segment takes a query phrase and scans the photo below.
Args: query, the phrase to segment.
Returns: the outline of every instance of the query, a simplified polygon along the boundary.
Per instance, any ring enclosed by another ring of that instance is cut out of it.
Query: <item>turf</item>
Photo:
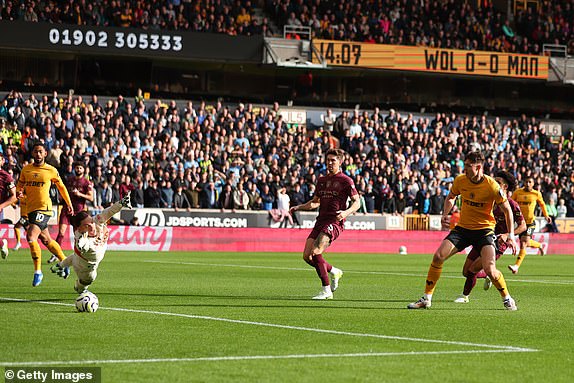
[[[485,382],[571,382],[572,376],[574,329],[572,297],[574,293],[574,256],[528,256],[518,275],[511,275],[505,267],[513,259],[506,255],[498,262],[520,309],[516,312],[505,311],[497,290],[483,291],[481,279],[472,294],[470,303],[461,305],[452,302],[462,290],[463,282],[460,272],[464,256],[458,255],[447,262],[430,310],[406,310],[406,304],[420,298],[431,255],[327,254],[325,259],[346,271],[333,301],[313,301],[308,298],[319,292],[320,284],[315,272],[302,261],[300,253],[187,253],[109,252],[99,270],[100,275],[91,289],[100,299],[101,308],[94,314],[77,313],[73,305],[76,294],[73,290],[74,274],[65,281],[51,274],[47,265],[43,265],[45,277],[41,287],[31,288],[32,264],[27,250],[19,250],[0,262],[0,336],[2,347],[0,362],[2,366],[34,366],[101,367],[103,382],[317,382]]]

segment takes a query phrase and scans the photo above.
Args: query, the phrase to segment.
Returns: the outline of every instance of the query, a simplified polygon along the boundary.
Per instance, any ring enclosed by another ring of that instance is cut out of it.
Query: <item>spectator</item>
[[[173,202],[173,206],[176,212],[177,211],[184,209],[189,212],[191,209],[192,205],[189,200],[187,196],[183,191],[183,187],[181,184],[177,186],[176,191],[174,195]]]
[[[148,187],[144,191],[144,207],[149,208],[161,208],[161,200],[160,191],[158,188],[158,180],[153,179]]]

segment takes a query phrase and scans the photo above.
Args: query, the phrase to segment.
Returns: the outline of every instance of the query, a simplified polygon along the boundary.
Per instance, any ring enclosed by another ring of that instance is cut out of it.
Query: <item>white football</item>
[[[76,299],[75,305],[78,312],[84,312],[93,313],[97,311],[99,307],[99,301],[97,296],[93,293],[89,291],[85,291],[79,295]]]
[[[407,250],[406,245],[405,247],[404,245],[399,247],[399,254],[404,255],[408,254],[407,253]]]

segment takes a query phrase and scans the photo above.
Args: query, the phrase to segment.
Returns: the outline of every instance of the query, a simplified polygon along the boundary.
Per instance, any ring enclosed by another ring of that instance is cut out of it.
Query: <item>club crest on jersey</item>
[[[38,178],[39,176],[39,174],[37,173],[33,173],[33,178]]]

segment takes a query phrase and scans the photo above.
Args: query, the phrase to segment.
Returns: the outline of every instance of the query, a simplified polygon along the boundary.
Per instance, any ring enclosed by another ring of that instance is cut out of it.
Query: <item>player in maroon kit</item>
[[[0,213],[7,206],[14,204],[17,200],[15,183],[13,177],[6,171],[2,167],[5,161],[4,155],[0,154]],[[7,242],[6,238],[2,238],[0,242],[0,253],[2,258],[5,259],[9,254]]]
[[[454,302],[459,303],[469,303],[469,295],[476,283],[476,278],[485,278],[484,289],[487,290],[491,287],[492,283],[482,268],[482,263],[480,257],[480,253],[473,248],[468,255],[463,268],[463,274],[466,278],[462,295],[457,298]],[[495,175],[495,179],[500,185],[502,191],[506,192],[509,203],[513,213],[514,222],[517,226],[514,231],[519,233],[526,230],[526,224],[519,206],[515,201],[510,198],[517,185],[515,177],[510,173],[506,171],[500,171]],[[495,233],[497,237],[496,255],[495,255],[497,261],[508,247],[507,240],[509,231],[506,224],[505,215],[498,205],[493,208],[493,214],[496,220]]]
[[[86,210],[86,202],[94,200],[93,191],[93,184],[89,180],[85,178],[85,168],[83,164],[77,161],[74,166],[75,175],[68,177],[65,182],[66,187],[69,192],[74,212],[78,212]],[[59,218],[59,232],[56,239],[56,242],[61,245],[67,228],[70,224],[70,216],[66,210],[62,209]],[[48,261],[48,263],[53,263],[59,259],[53,255]]]
[[[333,298],[333,292],[337,289],[339,280],[343,274],[342,270],[332,266],[324,260],[322,254],[332,242],[336,240],[344,229],[344,223],[346,218],[358,210],[360,206],[360,198],[355,187],[353,180],[341,172],[341,165],[344,159],[345,153],[342,149],[329,149],[326,154],[327,175],[319,177],[315,194],[311,200],[303,204],[291,207],[289,211],[290,215],[299,210],[311,210],[319,208],[319,213],[314,227],[306,241],[303,256],[304,261],[315,268],[323,287],[322,291],[311,299],[323,300]],[[347,199],[351,199],[351,205],[347,207]]]

